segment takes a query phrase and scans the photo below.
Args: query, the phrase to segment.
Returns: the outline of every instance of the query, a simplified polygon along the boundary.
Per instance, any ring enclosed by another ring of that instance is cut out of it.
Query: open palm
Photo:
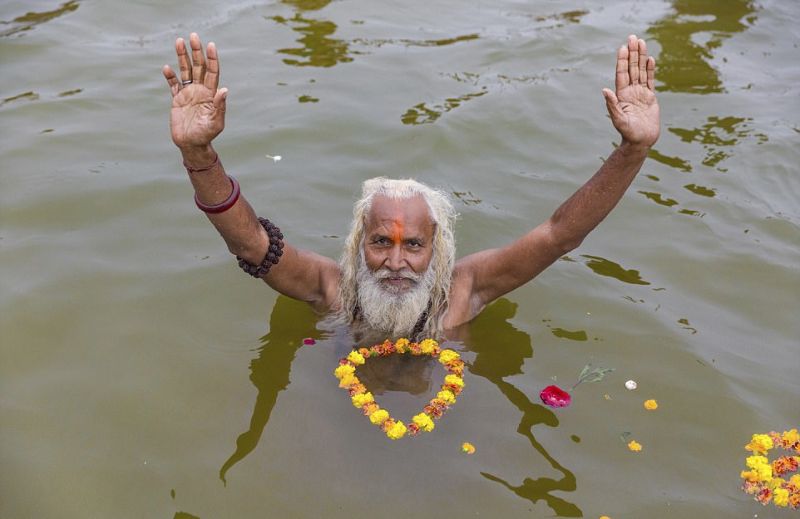
[[[219,73],[219,65],[216,47],[212,42],[208,44],[206,52],[208,61],[204,58],[200,38],[193,32],[189,38],[193,56],[190,61],[184,40],[180,37],[176,42],[176,52],[178,57],[181,79],[179,80],[175,73],[168,65],[164,67],[163,73],[170,87],[173,96],[170,117],[170,124],[172,139],[179,148],[206,147],[224,128],[225,104],[227,89],[218,89]]]
[[[660,135],[660,113],[654,90],[655,59],[647,56],[646,42],[631,34],[626,46],[622,46],[617,53],[616,76],[616,93],[606,88],[603,92],[612,122],[625,141],[637,145],[652,146]]]

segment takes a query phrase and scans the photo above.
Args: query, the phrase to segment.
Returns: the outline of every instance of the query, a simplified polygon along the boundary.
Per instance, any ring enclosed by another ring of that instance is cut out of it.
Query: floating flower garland
[[[369,418],[371,423],[380,427],[390,439],[396,440],[408,433],[413,436],[421,431],[430,432],[435,428],[434,419],[440,418],[448,408],[456,402],[456,397],[464,388],[463,373],[464,363],[456,351],[449,349],[442,350],[434,339],[426,339],[416,344],[402,337],[394,343],[388,340],[381,344],[377,344],[369,348],[354,349],[344,358],[340,360],[334,374],[339,381],[339,386],[349,391],[353,405],[361,410]],[[414,416],[408,426],[400,420],[396,420],[376,403],[373,396],[359,380],[355,374],[356,367],[365,363],[369,357],[385,357],[395,354],[407,354],[417,356],[428,355],[439,360],[448,373],[437,395],[424,407],[423,412]]]
[[[800,434],[797,429],[791,429],[780,434],[773,431],[767,434],[754,434],[750,442],[744,448],[754,454],[746,459],[746,465],[751,470],[741,471],[741,477],[745,480],[742,489],[764,505],[772,501],[776,506],[783,507],[791,506],[795,510],[800,509],[800,474],[794,474],[787,481],[783,476],[797,471],[800,463],[800,456],[796,455],[781,456],[770,462],[766,454],[772,449],[777,447],[800,454]]]

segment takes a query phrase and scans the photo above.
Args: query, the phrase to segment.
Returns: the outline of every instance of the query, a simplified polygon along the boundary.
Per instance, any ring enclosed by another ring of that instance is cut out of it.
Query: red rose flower
[[[540,397],[543,403],[551,407],[558,408],[569,406],[571,402],[571,397],[569,393],[554,385],[549,385],[540,392]]]

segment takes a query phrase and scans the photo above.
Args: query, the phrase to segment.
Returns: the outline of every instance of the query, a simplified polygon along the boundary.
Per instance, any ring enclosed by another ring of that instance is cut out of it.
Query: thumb
[[[622,112],[619,106],[619,102],[617,97],[615,93],[608,88],[604,88],[602,92],[605,99],[608,111],[612,118],[617,118],[623,116]]]
[[[228,93],[228,88],[220,88],[216,93],[213,99],[214,108],[221,112],[225,112],[226,108],[226,100]]]

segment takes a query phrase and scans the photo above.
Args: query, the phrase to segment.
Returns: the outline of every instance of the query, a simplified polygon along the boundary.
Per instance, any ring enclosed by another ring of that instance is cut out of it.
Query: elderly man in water
[[[220,68],[216,45],[210,42],[204,50],[197,34],[190,34],[190,50],[181,37],[175,42],[180,78],[168,65],[162,69],[172,94],[171,137],[182,154],[194,190],[196,205],[205,212],[245,271],[264,280],[270,287],[351,325],[369,328],[389,337],[442,337],[446,331],[474,319],[488,303],[533,279],[557,259],[575,248],[615,207],[638,172],[660,132],[659,109],[654,91],[655,58],[648,57],[645,41],[633,35],[617,50],[615,90],[603,89],[608,113],[622,140],[597,172],[545,221],[504,247],[481,251],[456,260],[454,234],[455,209],[445,193],[412,180],[370,179],[363,183],[363,196],[356,202],[351,228],[340,262],[292,246],[273,223],[257,215],[242,195],[235,179],[227,175],[211,142],[224,128],[227,88],[218,88]]]

